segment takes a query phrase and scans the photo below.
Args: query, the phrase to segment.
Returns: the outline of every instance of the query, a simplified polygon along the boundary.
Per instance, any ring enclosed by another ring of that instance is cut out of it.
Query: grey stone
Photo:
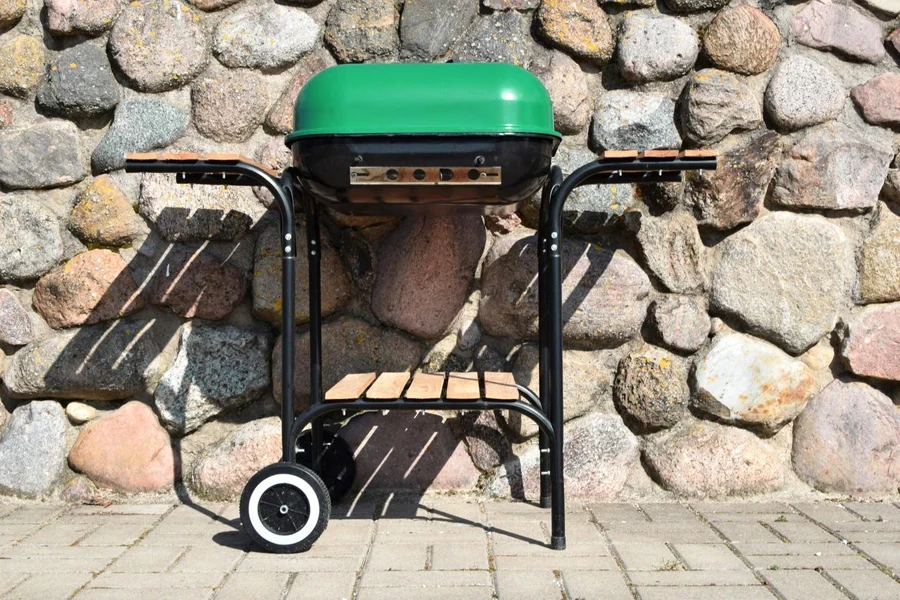
[[[638,213],[628,220],[629,225],[635,232],[645,263],[650,271],[663,285],[668,291],[689,294],[700,293],[706,288],[707,270],[707,251],[700,237],[696,223],[690,215],[682,211],[677,211],[658,217],[643,216]]]
[[[627,90],[608,91],[601,97],[597,110],[594,115],[591,130],[591,148],[596,151],[623,149],[633,149],[680,148],[681,138],[675,125],[675,105],[669,98],[649,93],[643,93]]]
[[[727,0],[665,0],[665,5],[671,10],[676,13],[683,14],[717,10],[729,3]]]
[[[265,229],[260,235],[256,243],[252,285],[253,311],[255,316],[280,327],[283,303],[281,274],[282,270],[280,234],[280,226],[274,225]],[[320,253],[321,293],[321,312],[325,317],[342,309],[352,297],[353,291],[347,272],[337,252],[331,244],[326,241],[321,244]],[[295,323],[300,324],[309,322],[308,254],[299,251],[295,263]],[[297,228],[297,248],[306,248],[306,228]]]
[[[10,397],[18,399],[47,398],[90,400],[116,400],[128,398],[140,393],[159,377],[159,366],[154,361],[161,353],[152,335],[153,321],[118,321],[58,332],[33,342],[19,350],[7,363],[3,377],[4,387]]]
[[[112,29],[109,40],[110,56],[132,86],[143,92],[160,92],[175,89],[188,83],[206,68],[209,58],[207,37],[198,15],[188,5],[176,0],[151,0],[143,3],[132,3],[123,10]]]
[[[592,102],[588,88],[587,78],[577,63],[567,55],[558,51],[544,53],[539,59],[534,60],[531,69],[540,79],[550,94],[553,107],[554,125],[558,132],[568,135],[578,134],[588,125],[591,114]]]
[[[567,497],[589,498],[593,501],[608,501],[616,499],[624,488],[630,471],[638,464],[639,452],[638,440],[628,429],[617,415],[593,413],[566,424],[563,454],[565,462],[564,478]],[[539,493],[540,454],[537,444],[529,443],[517,456],[508,460],[487,485],[486,492],[491,495],[521,497],[534,501],[538,499]]]
[[[60,480],[65,466],[66,448],[65,436],[67,427],[64,411],[58,403],[50,401],[35,401],[15,409],[0,439],[0,493],[10,494],[27,498],[39,498],[48,495]]]
[[[193,484],[203,496],[210,499],[232,501],[239,499],[247,481],[261,469],[282,459],[281,430],[281,421],[276,417],[270,417],[245,423],[204,454],[194,467],[192,479]]]
[[[189,323],[181,327],[178,352],[173,363],[160,380],[155,392],[154,400],[162,422],[169,431],[181,435],[191,432],[210,419],[222,413],[245,405],[261,396],[271,386],[270,357],[272,341],[269,335],[230,326],[217,326]]]
[[[660,348],[645,346],[623,359],[619,366],[615,382],[614,395],[616,405],[621,412],[644,427],[653,429],[673,426],[687,414],[687,408],[690,392],[688,385],[689,362]]]
[[[900,269],[896,269],[900,261],[900,218],[883,205],[879,211],[879,218],[863,245],[858,259],[859,276],[857,294],[860,301],[867,304],[871,303],[892,302],[900,300]]]
[[[564,419],[571,420],[597,410],[612,410],[614,380],[619,363],[631,345],[627,344],[619,348],[593,351],[565,349],[563,353],[563,370],[566,375],[563,380]],[[516,353],[512,369],[517,382],[533,390],[539,390],[540,374],[539,353],[536,345],[526,344]],[[517,441],[522,441],[537,435],[538,427],[534,422],[514,412],[499,412],[501,425]],[[489,368],[479,363],[478,368],[484,370],[507,370],[506,365],[495,365]]]
[[[470,412],[460,412],[458,418],[451,420],[450,423],[456,436],[464,442],[474,465],[483,472],[490,472],[495,468],[503,464],[512,454],[512,448],[500,425],[498,411],[474,411]]]
[[[86,43],[61,52],[51,64],[46,81],[38,90],[37,101],[40,106],[50,112],[64,117],[73,118],[102,115],[112,110],[119,101],[118,86],[104,51],[92,44]]]
[[[263,78],[253,73],[241,72],[222,72],[213,77],[204,77],[193,84],[192,93],[193,124],[201,135],[219,142],[242,142],[247,140],[262,122],[269,104],[266,86]]]
[[[640,204],[632,185],[607,185],[585,186],[574,189],[564,207],[563,216],[564,229],[568,232],[586,234],[598,233],[609,226],[617,224],[625,214],[638,208]],[[558,149],[554,159],[554,164],[560,167],[565,177],[582,166],[597,159],[597,155],[580,145],[565,140]],[[540,207],[540,198],[536,195],[529,199],[523,209],[530,223],[537,224]]]
[[[900,169],[891,169],[888,173],[882,193],[887,200],[900,204]]]
[[[804,45],[821,50],[832,51],[848,59],[877,64],[885,55],[881,24],[849,6],[836,4],[829,0],[813,0],[794,16],[791,22],[791,30],[796,41]]]
[[[756,96],[742,80],[733,74],[713,69],[705,69],[695,73],[686,86],[681,107],[681,122],[685,138],[696,144],[707,145],[717,142],[735,130],[752,130],[762,125],[762,109]]]
[[[455,62],[496,62],[509,63],[528,68],[531,62],[535,45],[530,34],[531,16],[513,11],[505,11],[477,17],[469,28],[452,47],[451,56]]]
[[[265,208],[260,204],[250,189],[246,187],[230,186],[225,187],[200,185],[188,186],[177,184],[173,175],[148,173],[142,179],[138,212],[157,227],[160,236],[169,241],[234,240],[246,234],[265,212]]]
[[[2,0],[0,3],[0,27],[7,28],[14,26],[21,19],[25,12],[26,4],[26,0]]]
[[[757,426],[768,431],[775,431],[801,413],[809,399],[816,391],[812,372],[804,363],[789,356],[771,344],[743,334],[717,335],[697,363],[694,375],[694,405],[706,412],[728,422]]]
[[[84,242],[106,246],[125,246],[149,232],[147,226],[134,210],[131,201],[109,175],[100,175],[92,180],[89,186],[79,193],[69,218],[68,225],[69,230]]]
[[[709,422],[685,420],[673,429],[647,438],[643,451],[643,458],[652,476],[666,489],[686,498],[717,498],[752,495],[775,491],[783,485],[785,473],[778,454],[774,448],[749,431]]]
[[[543,0],[536,14],[537,29],[541,36],[551,44],[574,56],[604,66],[611,58],[616,45],[615,35],[611,28],[606,14],[593,0]]]
[[[239,9],[223,18],[217,27],[213,39],[213,50],[220,63],[232,68],[250,68],[268,70],[281,68],[296,63],[301,56],[314,48],[319,34],[319,25],[302,10],[277,4],[264,3]]]
[[[335,55],[339,62],[389,61],[397,57],[400,45],[398,33],[399,11],[392,0],[338,0],[331,10],[326,23],[325,40]]]
[[[711,327],[711,321],[707,312],[708,306],[706,299],[701,296],[664,295],[651,302],[648,313],[648,323],[656,339],[667,347],[679,352],[693,352],[700,348],[706,341]]]
[[[424,61],[430,61],[443,56],[448,52],[451,46],[463,33],[478,14],[478,0],[410,0],[404,4],[400,25],[400,45],[401,57]]]
[[[830,123],[812,130],[791,148],[775,176],[772,198],[775,203],[784,206],[838,210],[856,210],[875,207],[887,174],[891,155],[888,149],[875,145],[870,139],[840,123]]]
[[[835,380],[810,401],[806,409],[797,419],[793,431],[792,464],[799,477],[818,490],[851,494],[879,492],[896,493],[898,489],[898,473],[900,469],[900,415],[888,397],[865,384],[856,382],[850,383]]]
[[[411,371],[416,369],[424,355],[419,344],[390,329],[376,327],[356,317],[342,317],[324,324],[322,340],[323,389],[327,390],[348,373],[385,372]],[[294,383],[295,402],[298,409],[303,410],[309,404],[309,333],[298,334],[295,343],[295,360]],[[279,336],[272,354],[272,390],[276,401],[281,402],[281,336]]]
[[[47,55],[43,44],[39,39],[25,35],[18,35],[0,44],[0,93],[22,98],[27,98],[38,85],[44,74]]]
[[[565,238],[560,246],[563,295],[563,335],[566,342],[594,347],[612,347],[620,345],[637,334],[645,317],[651,288],[648,277],[623,250],[604,249]],[[496,243],[491,253],[497,258],[485,265],[482,277],[481,325],[490,336],[538,340],[538,286],[534,271],[537,264],[536,236],[517,238],[506,236]]]
[[[0,289],[0,344],[20,346],[30,343],[34,337],[34,329],[28,312],[19,302],[15,295],[7,289]]]
[[[48,271],[63,259],[64,250],[59,221],[56,215],[46,207],[40,196],[29,195],[0,195],[0,280],[28,280],[35,279]]]
[[[747,5],[740,5],[720,11],[710,24],[703,37],[704,48],[712,63],[719,68],[746,75],[759,74],[771,67],[775,60],[781,45],[781,36],[777,26],[758,8]]]
[[[82,153],[77,129],[73,123],[65,121],[46,120],[19,130],[6,130],[0,134],[0,184],[9,189],[42,189],[65,186],[81,181],[86,175],[82,162]]]
[[[540,4],[540,0],[484,0],[483,3],[486,7],[496,10],[532,10],[538,8]]]
[[[92,166],[95,172],[104,173],[124,168],[125,163],[125,153],[146,152],[168,146],[184,135],[188,120],[187,115],[171,104],[154,98],[133,98],[121,102],[116,110],[113,123],[93,152],[91,159]]]
[[[842,361],[847,369],[856,375],[894,382],[900,382],[900,355],[895,351],[900,344],[900,303],[888,303],[868,306],[845,323],[842,333],[843,339],[840,350]]]
[[[700,45],[697,33],[687,24],[674,17],[647,11],[640,11],[626,14],[620,26],[617,54],[617,63],[622,76],[627,80],[633,82],[665,81],[677,78],[689,72],[696,61]]]
[[[821,217],[778,212],[766,215],[742,230],[727,238],[716,247],[717,262],[712,270],[710,304],[713,309],[735,317],[746,324],[753,332],[796,354],[806,350],[834,328],[840,312],[848,302],[855,268],[852,245],[841,228]]]
[[[781,151],[781,143],[779,135],[773,132],[766,132],[747,141],[741,141],[729,147],[721,148],[717,171],[693,171],[686,174],[684,202],[692,211],[700,226],[720,230],[727,230],[752,221],[760,214],[769,185],[774,175]]]
[[[96,35],[109,29],[114,24],[124,4],[118,0],[43,0],[47,10],[47,19],[49,31],[59,35],[80,34]]]
[[[840,112],[846,100],[847,94],[841,82],[833,71],[817,62],[800,55],[793,55],[779,64],[774,71],[765,93],[765,110],[779,128],[790,131],[818,124],[835,118]]]
[[[467,293],[484,249],[486,235],[481,219],[476,215],[461,215],[453,217],[409,217],[382,242],[379,252],[371,305],[373,314],[384,323],[423,338],[434,339],[444,334],[464,305]]]

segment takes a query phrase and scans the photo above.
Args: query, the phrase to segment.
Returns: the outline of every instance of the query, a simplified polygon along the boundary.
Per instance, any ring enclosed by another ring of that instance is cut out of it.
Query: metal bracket
[[[349,168],[350,185],[481,185],[500,186],[502,182],[501,167],[351,167]]]

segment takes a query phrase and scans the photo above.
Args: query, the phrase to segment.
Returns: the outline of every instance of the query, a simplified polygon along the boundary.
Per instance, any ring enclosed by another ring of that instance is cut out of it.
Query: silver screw
[[[556,246],[558,245],[554,244],[550,246],[551,251],[556,251],[558,247]]]
[[[290,241],[292,238],[292,234],[289,233],[285,235],[285,239],[286,241]]]
[[[558,233],[556,232],[551,232],[550,236],[551,236],[552,239],[556,239],[558,237]]]
[[[290,253],[291,251],[291,246],[285,246],[284,252],[286,253]]]

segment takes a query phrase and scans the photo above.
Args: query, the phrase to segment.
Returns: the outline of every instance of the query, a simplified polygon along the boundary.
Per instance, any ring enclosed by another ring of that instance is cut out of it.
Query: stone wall
[[[633,4],[576,0],[290,0],[280,4],[249,0],[44,0],[0,0],[0,336],[4,431],[0,440],[0,492],[94,502],[122,492],[194,493],[213,498],[233,497],[255,470],[279,457],[279,262],[274,216],[265,190],[177,186],[169,176],[124,174],[123,152],[155,150],[240,152],[280,169],[290,160],[281,136],[290,129],[292,100],[311,75],[339,61],[507,61],[531,69],[550,89],[558,128],[566,137],[555,159],[567,173],[606,149],[713,147],[721,153],[720,170],[690,174],[684,184],[581,189],[573,195],[564,217],[570,234],[563,244],[568,485],[570,493],[597,499],[839,494],[897,494],[900,477],[900,140],[900,3],[896,0],[744,4],[720,0],[637,0]],[[327,216],[324,251],[325,385],[351,370],[509,369],[523,383],[537,387],[535,198],[513,216],[404,219]],[[377,487],[456,489],[534,498],[539,460],[532,425],[508,414],[371,415],[353,417],[341,433],[360,452],[358,481]],[[308,375],[306,262],[298,260],[297,405],[305,407]]]

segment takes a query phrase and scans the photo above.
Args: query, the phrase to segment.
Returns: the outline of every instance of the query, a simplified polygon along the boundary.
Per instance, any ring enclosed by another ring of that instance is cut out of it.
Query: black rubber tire
[[[324,531],[330,518],[331,504],[329,495],[322,480],[310,469],[294,463],[279,462],[265,467],[255,474],[245,486],[240,503],[240,516],[245,532],[258,547],[271,553],[293,553],[307,551]]]
[[[329,432],[323,430],[323,442],[325,447],[321,460],[321,469],[319,473],[334,505],[350,490],[356,475],[356,467],[352,449],[344,439]],[[298,438],[296,446],[296,459],[298,463],[312,469],[310,454],[311,444],[311,432],[307,430]]]

